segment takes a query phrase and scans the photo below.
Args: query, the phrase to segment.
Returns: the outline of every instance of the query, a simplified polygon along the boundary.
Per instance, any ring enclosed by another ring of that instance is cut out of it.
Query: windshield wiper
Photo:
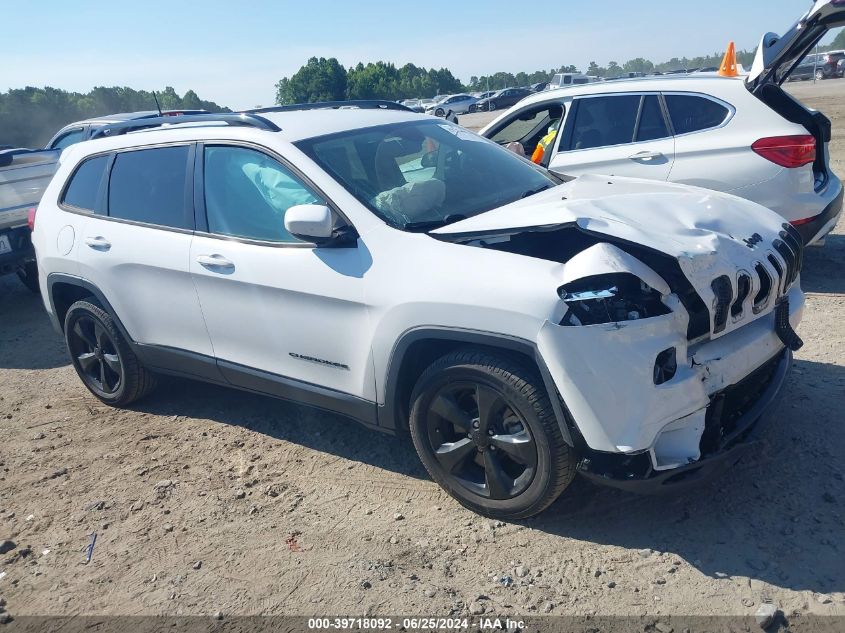
[[[403,230],[410,231],[419,231],[421,232],[433,230],[457,222],[466,218],[466,216],[459,214],[452,214],[444,218],[435,220],[412,222],[405,223],[402,227]]]
[[[440,228],[450,223],[445,220],[436,220],[434,221],[429,221],[409,222],[402,225],[402,229],[408,231],[416,231],[423,232]]]
[[[524,199],[534,195],[540,193],[553,187],[555,185],[547,184],[535,189],[524,192],[520,199]]]

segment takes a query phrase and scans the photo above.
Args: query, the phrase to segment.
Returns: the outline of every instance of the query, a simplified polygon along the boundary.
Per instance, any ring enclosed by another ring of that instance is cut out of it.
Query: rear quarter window
[[[664,95],[676,136],[718,127],[726,121],[730,114],[730,110],[725,106],[705,97],[692,95]]]
[[[62,204],[79,209],[93,212],[97,211],[97,201],[102,180],[109,157],[104,155],[85,160],[78,166],[71,177],[61,200]]]
[[[189,146],[178,146],[128,151],[117,154],[111,172],[108,196],[108,213],[110,217],[168,227],[187,229],[191,227],[186,208],[187,191],[186,193]]]

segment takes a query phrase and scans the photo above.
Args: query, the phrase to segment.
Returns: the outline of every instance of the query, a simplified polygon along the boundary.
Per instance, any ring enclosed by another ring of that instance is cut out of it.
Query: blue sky
[[[731,38],[739,48],[754,48],[764,31],[782,32],[810,6],[809,0],[710,0],[699,2],[672,0],[632,0],[527,2],[499,0],[447,2],[442,0],[342,1],[306,0],[192,1],[153,3],[86,0],[3,1],[0,51],[0,90],[31,85],[86,91],[96,85],[126,85],[143,90],[172,85],[180,94],[191,87],[203,98],[236,108],[272,104],[277,80],[296,71],[311,56],[336,57],[345,65],[378,60],[448,68],[463,80],[501,70],[515,72],[574,64],[584,69],[591,59],[601,64],[641,56],[657,61],[723,50]]]

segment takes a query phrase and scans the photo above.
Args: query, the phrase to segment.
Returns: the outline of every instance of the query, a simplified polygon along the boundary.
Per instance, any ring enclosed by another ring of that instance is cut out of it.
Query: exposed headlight
[[[564,326],[576,326],[593,325],[638,320],[667,314],[671,311],[662,301],[659,293],[630,273],[614,273],[585,278],[565,285],[558,289],[559,296],[568,305],[568,310],[560,324]]]

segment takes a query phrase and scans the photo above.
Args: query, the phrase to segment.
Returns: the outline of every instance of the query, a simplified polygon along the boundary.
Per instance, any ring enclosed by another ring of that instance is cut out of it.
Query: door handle
[[[111,248],[111,243],[105,238],[101,236],[97,236],[95,237],[88,237],[84,240],[87,246],[93,249],[97,250],[106,251]]]
[[[201,255],[196,258],[197,263],[198,263],[204,267],[213,270],[234,269],[234,263],[219,254],[212,255]]]
[[[633,161],[642,161],[646,162],[654,160],[664,158],[664,156],[661,152],[647,151],[642,151],[629,156],[629,159]]]

